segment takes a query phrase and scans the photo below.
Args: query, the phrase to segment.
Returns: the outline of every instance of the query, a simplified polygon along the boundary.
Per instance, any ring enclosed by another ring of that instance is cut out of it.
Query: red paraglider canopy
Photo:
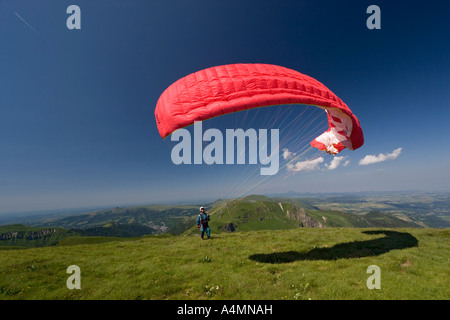
[[[176,130],[213,117],[252,108],[267,106],[300,104],[317,106],[327,111],[329,129],[311,142],[312,146],[335,155],[345,148],[354,150],[362,146],[364,142],[363,134],[359,121],[346,104],[324,85],[315,79],[291,69],[279,66],[267,64],[232,64],[208,68],[191,74],[178,80],[167,88],[160,97],[157,103],[155,114],[157,124],[160,135],[164,138]]]

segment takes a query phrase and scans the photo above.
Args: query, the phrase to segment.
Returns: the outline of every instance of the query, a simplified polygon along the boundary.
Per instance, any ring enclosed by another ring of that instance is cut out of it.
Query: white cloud
[[[392,153],[386,154],[381,153],[377,156],[373,155],[368,155],[359,161],[359,165],[367,165],[385,161],[388,160],[393,160],[395,159],[401,154],[402,148],[396,148]]]
[[[341,156],[335,156],[331,162],[329,163],[331,164],[325,164],[325,165],[329,170],[333,170],[337,168],[341,163],[342,162],[344,161],[345,157]],[[350,161],[348,160],[343,163],[343,166],[347,166],[348,165]]]
[[[287,169],[292,172],[307,171],[311,171],[319,169],[319,165],[324,161],[324,157],[319,157],[319,158],[311,160],[301,161],[294,163],[296,164],[290,164],[292,163],[287,164]]]
[[[282,155],[285,160],[287,160],[292,158],[297,154],[292,152],[291,152],[286,148],[283,149],[283,153]]]

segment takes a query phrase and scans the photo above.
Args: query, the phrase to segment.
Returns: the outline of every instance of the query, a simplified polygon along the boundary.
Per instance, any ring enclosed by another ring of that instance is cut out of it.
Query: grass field
[[[40,248],[1,251],[0,266],[0,299],[121,299],[196,299],[218,299],[222,300],[261,299],[280,300],[313,299],[450,299],[450,229],[415,229],[300,228],[288,230],[242,232],[213,234],[212,239],[201,241],[198,235],[182,236],[153,236],[131,239],[91,237],[67,238],[57,246]],[[70,265],[79,265],[81,273],[81,289],[69,290],[65,284],[70,275],[66,271]],[[369,276],[366,269],[371,265],[377,265],[381,271],[381,289],[368,289],[366,282]]]

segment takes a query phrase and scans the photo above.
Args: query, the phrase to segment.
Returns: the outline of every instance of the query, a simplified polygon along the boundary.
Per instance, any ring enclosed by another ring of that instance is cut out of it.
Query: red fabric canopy
[[[156,121],[160,135],[164,138],[176,130],[192,124],[196,121],[200,121],[221,115],[253,108],[267,106],[300,104],[317,106],[327,111],[329,125],[329,129],[311,142],[312,146],[330,153],[335,154],[346,148],[354,150],[362,146],[364,142],[363,134],[359,121],[344,102],[320,82],[313,78],[293,70],[280,66],[265,64],[232,64],[208,68],[191,74],[178,80],[166,89],[158,100],[155,112]]]

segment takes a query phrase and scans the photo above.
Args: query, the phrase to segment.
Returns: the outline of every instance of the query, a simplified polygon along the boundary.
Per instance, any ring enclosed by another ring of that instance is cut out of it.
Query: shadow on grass
[[[364,241],[356,241],[338,244],[330,248],[317,248],[305,253],[301,253],[293,251],[265,254],[256,254],[249,257],[252,260],[264,263],[270,263],[275,264],[306,260],[331,260],[355,258],[380,255],[395,249],[403,249],[418,246],[418,241],[415,237],[408,233],[404,233],[395,231],[378,230],[376,231],[365,231],[362,233],[371,235],[376,234],[383,234],[387,237]]]

